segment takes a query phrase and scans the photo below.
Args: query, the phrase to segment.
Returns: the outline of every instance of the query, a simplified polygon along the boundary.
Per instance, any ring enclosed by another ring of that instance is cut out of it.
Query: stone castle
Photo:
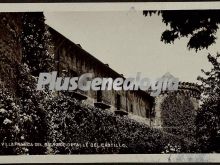
[[[190,100],[194,106],[194,110],[199,109],[199,102],[201,91],[199,85],[192,83],[184,82],[180,82],[178,91],[168,92],[164,92],[157,97],[151,97],[147,92],[143,91],[99,91],[97,92],[93,91],[85,92],[79,90],[75,92],[75,97],[83,100],[89,104],[96,106],[103,109],[109,109],[115,112],[123,115],[127,115],[132,118],[141,122],[143,122],[153,127],[159,128],[163,127],[161,112],[161,104],[168,95],[170,93],[174,94],[181,99],[181,96],[186,96],[190,98]],[[96,76],[117,78],[115,77],[122,77],[122,75],[118,73],[111,69],[108,65],[103,63],[87,52],[79,45],[74,43],[52,28],[50,26],[49,30],[52,36],[54,42],[55,48],[55,55],[58,60],[57,70],[60,70],[60,74],[66,74],[69,76],[77,76],[83,73],[92,72],[90,73],[95,73]],[[167,74],[163,75],[168,77],[173,75]]]
[[[104,110],[109,110],[119,115],[125,115],[133,119],[147,124],[152,127],[161,128],[163,127],[163,122],[161,114],[161,104],[168,94],[167,92],[162,93],[161,95],[155,98],[151,96],[145,91],[90,91],[86,92],[77,90],[70,94],[77,99],[86,103],[97,107]],[[120,77],[124,78],[123,76],[93,56],[81,47],[81,45],[74,43],[65,37],[54,29],[50,27],[48,29],[51,35],[52,41],[54,48],[53,52],[55,55],[54,63],[59,75],[77,76],[83,73],[93,73],[97,76],[104,77],[110,77],[115,78]],[[1,75],[0,80],[0,84],[1,88],[16,89],[16,63],[21,63],[22,54],[19,36],[22,30],[21,20],[22,13],[5,13],[0,15],[0,24],[2,32],[0,34],[0,52],[1,60],[0,71]],[[172,93],[181,99],[181,96],[188,96],[193,104],[194,106],[194,110],[198,109],[199,105],[199,100],[201,93],[199,86],[193,83],[181,82],[178,91]]]

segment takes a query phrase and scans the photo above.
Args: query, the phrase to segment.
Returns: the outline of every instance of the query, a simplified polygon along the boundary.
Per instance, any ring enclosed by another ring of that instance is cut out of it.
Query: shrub
[[[50,151],[54,154],[86,154],[91,153],[95,154],[114,153],[122,154],[139,153],[137,154],[146,153],[168,153],[189,152],[190,143],[173,135],[151,128],[144,124],[139,123],[125,116],[123,117],[118,116],[107,110],[103,110],[88,106],[78,102],[74,99],[68,96],[66,96],[62,95],[51,98],[48,109],[48,119],[50,127],[50,131],[48,133],[48,142],[65,144],[62,146],[57,146],[51,145]],[[89,145],[96,144],[100,145],[104,143],[118,144],[120,147],[93,147]],[[67,146],[71,144],[75,146]]]
[[[0,150],[0,154],[5,154],[9,155],[14,154],[23,154],[27,152],[27,148],[25,147],[21,147],[15,143],[23,142],[24,140],[23,131],[24,117],[22,114],[20,105],[16,103],[16,99],[12,97],[8,91],[1,89],[0,92],[0,146],[1,144]]]

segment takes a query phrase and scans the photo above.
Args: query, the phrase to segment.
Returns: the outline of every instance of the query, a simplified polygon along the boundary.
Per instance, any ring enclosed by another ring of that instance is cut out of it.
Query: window
[[[121,104],[121,97],[118,93],[116,96],[116,106],[117,110],[120,110]]]
[[[103,91],[99,90],[97,92],[97,102],[102,102],[102,92]]]
[[[149,108],[146,108],[146,118],[150,118],[151,114],[150,115],[151,112]]]
[[[134,113],[133,112],[133,104],[130,104],[130,112]]]

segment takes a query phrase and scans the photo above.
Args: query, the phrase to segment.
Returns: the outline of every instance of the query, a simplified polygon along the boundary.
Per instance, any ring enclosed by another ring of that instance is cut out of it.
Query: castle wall
[[[162,127],[161,112],[161,105],[163,102],[166,96],[166,94],[164,95],[158,95],[160,96],[156,97],[155,102],[156,103],[154,109],[155,114],[155,118],[154,118],[152,126],[156,128],[160,128]]]
[[[81,48],[81,46],[77,45],[70,41],[60,34],[51,28],[50,27],[50,31],[53,38],[55,50],[55,54],[57,62],[57,69],[61,74],[65,69],[66,75],[73,77],[74,76],[79,76],[84,73],[93,73],[95,77],[104,77],[108,78],[110,77],[114,79],[122,76],[113,70],[107,65],[104,64],[100,61]],[[143,91],[123,91],[125,90],[117,91],[112,90],[110,91],[102,91],[102,102],[106,103],[106,104],[110,105],[110,110],[114,111],[119,110],[117,104],[117,97],[120,97],[120,110],[128,112],[128,113],[146,118],[146,117],[153,105],[153,98]],[[91,90],[87,92],[78,91],[89,97],[86,102],[90,104],[94,104],[97,100],[97,92]]]
[[[22,53],[22,49],[20,40],[22,28],[22,13],[0,13],[0,26],[1,30],[0,35],[0,57],[1,61],[0,70],[0,87],[9,89],[15,94],[18,83],[17,80],[17,64],[21,63]],[[61,74],[65,72],[71,76],[76,76],[80,75],[84,73],[94,73],[95,76],[105,77],[109,77],[116,78],[122,76],[113,70],[108,66],[104,64],[84,50],[82,49],[80,45],[76,45],[54,30],[50,29],[54,43],[54,50],[56,58],[56,64],[58,72]],[[152,108],[153,104],[153,98],[146,93],[142,91],[102,91],[102,101],[110,106],[110,110],[114,111],[117,110],[117,95],[120,95],[120,103],[121,101],[120,109],[129,113],[130,114],[145,118],[147,123],[159,128],[163,125],[161,118],[161,105],[163,101],[166,96],[166,94],[161,95],[156,98],[155,111],[155,116],[151,123],[149,113]],[[199,107],[198,94],[199,93],[198,88],[189,83],[185,83],[180,86],[181,89],[180,94],[188,96],[193,104],[196,111]],[[91,90],[87,92],[82,92],[88,97],[85,102],[92,105],[97,101],[97,92]]]
[[[170,92],[165,92],[158,96],[155,100],[155,108],[154,106],[155,117],[153,121],[153,127],[158,128],[162,128],[164,127],[163,122],[163,117],[161,112],[162,110],[162,106],[161,106],[164,101],[170,94],[174,94],[176,98],[182,102],[185,98],[187,98],[189,102],[189,104],[191,104],[193,105],[192,114],[193,112],[196,116],[196,112],[199,108],[199,100],[201,96],[201,93],[200,88],[198,85],[191,83],[189,83],[181,82],[177,91]],[[181,110],[184,111],[184,109]],[[174,104],[173,106],[175,106]]]
[[[0,87],[2,88],[6,88],[12,92],[14,94],[16,93],[17,81],[17,64],[21,62],[22,54],[22,50],[20,41],[20,37],[22,29],[22,13],[0,13],[0,30],[1,28],[0,35],[0,65]]]

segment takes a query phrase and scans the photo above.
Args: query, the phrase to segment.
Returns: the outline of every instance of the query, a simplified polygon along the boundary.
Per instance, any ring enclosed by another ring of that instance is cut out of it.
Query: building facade
[[[123,76],[112,69],[106,64],[103,63],[86,51],[79,45],[72,42],[55,30],[51,28],[49,28],[54,46],[54,51],[56,62],[57,70],[59,76],[63,75],[72,77],[81,75],[85,73],[93,73],[95,77],[102,77],[115,79],[119,77],[125,78]],[[146,121],[150,122],[149,119],[151,115],[154,104],[154,98],[150,96],[147,92],[139,90],[137,91],[126,91],[122,90],[118,91],[113,90],[97,91],[90,90],[88,91],[80,91],[78,88],[77,91],[73,92],[76,98],[83,100],[87,103],[98,107],[104,109],[109,109],[119,114],[123,115],[127,115],[131,114],[146,119]]]
[[[127,115],[134,119],[144,122],[151,126],[159,128],[163,128],[163,117],[161,114],[161,105],[168,94],[166,92],[161,94],[157,97],[151,97],[147,92],[139,90],[140,91],[123,91],[125,90],[117,91],[113,90],[107,91],[82,91],[78,90],[70,94],[74,97],[91,105],[104,109],[108,109],[120,115]],[[84,73],[94,73],[95,77],[110,77],[114,79],[124,76],[111,69],[108,65],[103,63],[86,51],[79,45],[72,42],[51,27],[47,28],[51,34],[53,45],[53,51],[55,55],[55,63],[59,76],[66,75],[73,77],[82,75]],[[0,13],[0,19],[1,23],[0,26],[2,30],[0,34],[0,54],[1,58],[0,73],[1,73],[0,80],[0,88],[7,88],[14,93],[15,95],[18,83],[18,76],[17,72],[18,68],[18,64],[22,62],[22,44],[20,40],[22,31],[22,17],[23,13]],[[180,83],[178,91],[173,92],[180,100],[185,96],[189,97],[196,111],[199,107],[199,101],[201,93],[200,87],[194,83]]]
[[[170,92],[180,99],[181,99],[181,96],[185,96],[189,97],[194,107],[193,110],[197,110],[199,107],[199,101],[201,93],[201,90],[199,85],[192,83],[185,82],[181,82],[179,86],[177,91],[168,91],[162,92],[159,96],[155,97],[150,96],[148,92],[142,91],[141,90],[135,91],[126,91],[122,90],[118,91],[113,90],[105,91],[95,91],[91,90],[87,91],[82,91],[78,89],[73,92],[73,96],[80,100],[82,100],[88,104],[98,107],[102,109],[108,109],[116,113],[123,115],[127,115],[134,119],[147,124],[153,127],[158,128],[163,128],[163,117],[161,114],[161,105],[166,97],[170,94]],[[72,77],[77,76],[77,77],[85,73],[93,73],[97,77],[110,77],[114,79],[120,77],[124,78],[122,75],[110,68],[108,64],[105,64],[100,61],[82,48],[81,45],[74,43],[52,28],[48,27],[52,37],[54,48],[54,52],[56,61],[56,65],[59,76],[63,75]],[[163,76],[168,77],[173,76],[168,73]]]

